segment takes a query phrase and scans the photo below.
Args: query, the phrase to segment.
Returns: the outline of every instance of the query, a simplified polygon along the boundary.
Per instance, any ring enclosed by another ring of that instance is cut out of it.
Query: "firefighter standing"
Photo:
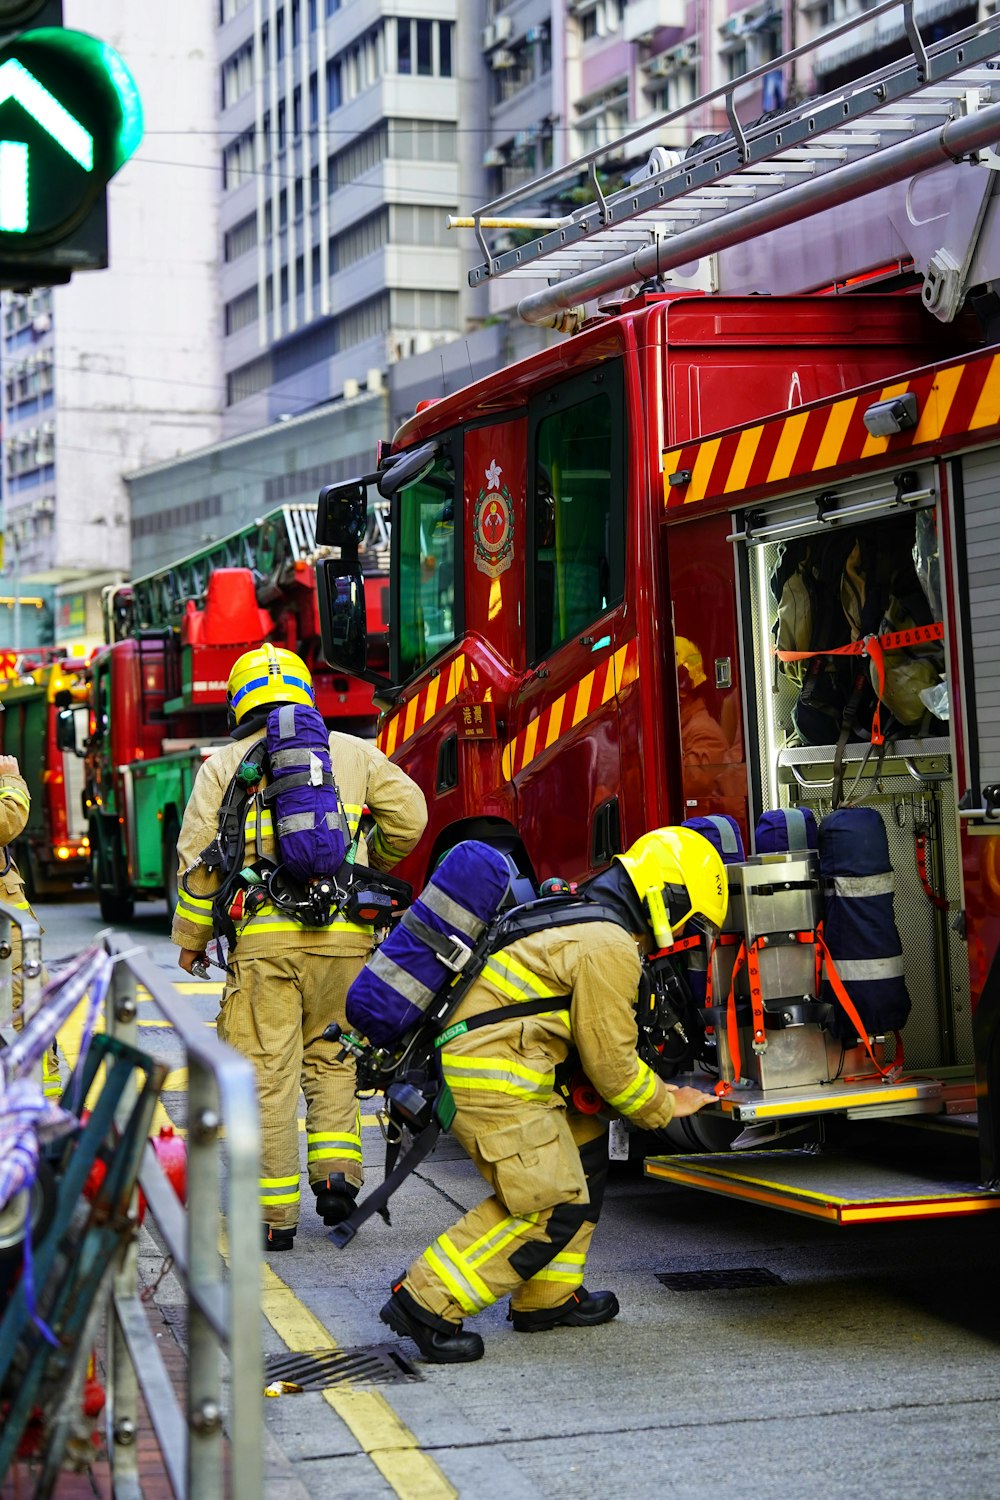
[[[334,1048],[318,1042],[332,1020],[345,1024],[345,993],[373,947],[372,926],[349,921],[342,912],[326,927],[306,926],[268,900],[244,919],[235,911],[238,946],[228,957],[229,971],[217,1024],[220,1037],[254,1062],[263,1130],[260,1195],[265,1250],[291,1249],[299,1217],[300,1177],[297,1106],[300,1087],[305,1096],[308,1176],[323,1223],[332,1226],[348,1215],[363,1179],[360,1126],[353,1061],[340,1061]],[[179,871],[188,881],[181,889],[171,931],[182,968],[190,972],[213,936],[212,898],[224,877],[199,865],[199,856],[217,836],[222,801],[250,746],[263,737],[268,712],[279,704],[314,705],[311,678],[304,661],[285,649],[266,645],[242,654],[231,671],[228,687],[233,743],[222,747],[201,765],[186,809],[178,842]],[[333,774],[353,835],[366,808],[376,822],[369,853],[373,866],[387,871],[415,846],[426,824],[426,807],[421,789],[369,742],[336,731],[328,737]],[[274,860],[276,849],[270,810],[263,810],[258,828],[258,802],[250,799],[245,817],[246,848]],[[366,843],[360,840],[358,863],[365,863]]]
[[[583,1287],[586,1256],[601,1206],[608,1162],[607,1125],[599,1117],[566,1110],[555,1086],[555,1072],[574,1050],[592,1085],[613,1110],[640,1128],[657,1129],[714,1101],[697,1090],[666,1085],[637,1054],[636,1000],[640,979],[639,951],[669,946],[686,922],[714,933],[726,913],[727,887],[722,860],[706,839],[690,829],[663,829],[646,835],[585,888],[585,894],[612,908],[619,920],[557,927],[521,938],[494,953],[450,1020],[440,1055],[443,1078],[453,1094],[457,1112],[451,1129],[494,1191],[433,1243],[398,1282],[379,1316],[398,1334],[412,1337],[426,1358],[443,1364],[479,1359],[484,1351],[479,1334],[463,1331],[462,1321],[510,1292],[512,1325],[519,1332],[601,1324],[615,1317],[620,1307],[612,1291],[589,1293]],[[478,1015],[552,997],[551,1013],[496,1021],[463,1032],[460,1023]]]
[[[9,906],[33,915],[20,873],[10,854],[9,845],[25,830],[30,810],[30,795],[26,782],[21,775],[17,758],[9,755],[0,755],[0,900]],[[21,1024],[20,1012],[23,1004],[23,986],[21,970],[23,955],[20,929],[12,922],[11,941],[13,950],[11,994],[10,998],[15,1027]],[[61,1088],[55,1044],[43,1057],[43,1091],[47,1097],[59,1097]]]

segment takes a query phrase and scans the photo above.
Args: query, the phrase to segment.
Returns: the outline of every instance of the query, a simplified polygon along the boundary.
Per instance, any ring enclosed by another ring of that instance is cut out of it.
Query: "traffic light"
[[[137,87],[117,51],[88,34],[60,28],[61,0],[0,0],[0,286],[20,287],[66,281],[73,271],[107,266],[106,184],[136,149],[142,136],[142,110]],[[27,21],[33,30],[10,32]],[[55,25],[36,26],[36,20],[55,21]]]

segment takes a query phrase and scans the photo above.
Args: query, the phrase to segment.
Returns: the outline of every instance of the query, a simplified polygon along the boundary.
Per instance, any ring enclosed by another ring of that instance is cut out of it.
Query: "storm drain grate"
[[[379,1344],[371,1346],[325,1349],[272,1356],[265,1361],[265,1383],[269,1386],[284,1384],[311,1391],[353,1382],[392,1384],[423,1380],[423,1374],[392,1344]]]
[[[718,1269],[657,1273],[657,1279],[665,1286],[674,1291],[704,1290],[733,1290],[786,1284],[780,1276],[765,1268],[750,1267],[742,1268]]]

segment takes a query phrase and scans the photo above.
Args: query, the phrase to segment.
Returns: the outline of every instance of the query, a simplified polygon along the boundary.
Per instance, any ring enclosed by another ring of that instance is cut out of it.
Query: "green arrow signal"
[[[13,99],[87,172],[92,171],[94,162],[94,138],[37,79],[15,58],[10,58],[0,66],[0,107]],[[26,233],[29,226],[29,149],[25,142],[2,140],[0,144],[0,232]]]
[[[88,173],[94,168],[94,138],[29,71],[17,58],[10,58],[0,66],[0,107],[12,98]]]

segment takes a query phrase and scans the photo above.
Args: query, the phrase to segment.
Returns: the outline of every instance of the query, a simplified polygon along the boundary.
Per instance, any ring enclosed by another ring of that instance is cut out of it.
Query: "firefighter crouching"
[[[25,830],[30,810],[30,794],[26,783],[20,774],[18,761],[14,756],[0,755],[0,900],[12,907],[32,914],[20,873],[10,854],[9,845]],[[23,958],[22,942],[19,926],[11,923],[12,973],[10,1004],[15,1026],[20,1027],[20,1014],[23,1004],[23,982],[21,970]],[[43,1089],[46,1096],[59,1098],[61,1090],[56,1050],[55,1044],[43,1057]],[[0,997],[0,1005],[5,1005],[6,997]]]
[[[411,1337],[428,1360],[444,1363],[476,1360],[485,1352],[479,1333],[463,1331],[462,1320],[510,1293],[513,1329],[526,1332],[601,1324],[615,1317],[620,1307],[612,1291],[588,1292],[583,1285],[587,1252],[600,1212],[608,1165],[607,1124],[597,1116],[565,1108],[554,1077],[571,1053],[610,1108],[640,1128],[657,1129],[714,1101],[696,1089],[667,1085],[638,1057],[635,1006],[640,978],[640,955],[667,945],[689,921],[712,934],[725,920],[727,890],[722,860],[706,839],[689,829],[662,829],[644,836],[583,890],[619,915],[619,920],[558,927],[518,939],[494,954],[451,1018],[441,1056],[442,1073],[457,1106],[452,1130],[492,1189],[492,1194],[434,1242],[395,1285],[379,1316],[398,1334]],[[453,1024],[501,1008],[552,996],[552,1012],[488,1024],[453,1036]]]
[[[291,1249],[301,1209],[297,1105],[300,1088],[306,1098],[307,1175],[323,1222],[332,1226],[348,1215],[363,1181],[360,1123],[353,1060],[339,1060],[333,1048],[317,1042],[331,1021],[345,1022],[344,995],[373,947],[372,926],[336,913],[328,926],[311,926],[240,886],[229,909],[238,944],[232,952],[217,1025],[219,1036],[255,1064],[262,1129],[260,1200],[265,1250]],[[291,651],[267,645],[244,653],[233,666],[228,683],[232,740],[201,765],[186,809],[177,847],[182,885],[171,931],[181,967],[191,973],[213,935],[213,897],[225,876],[204,867],[199,858],[216,837],[224,798],[251,745],[263,738],[268,712],[279,705],[314,704],[310,674],[304,662]],[[332,771],[352,834],[356,832],[365,807],[376,822],[369,852],[372,866],[387,871],[415,846],[427,822],[421,789],[370,742],[335,731],[328,736]],[[276,847],[271,812],[250,799],[245,815],[245,860],[274,859]],[[360,840],[357,863],[366,863],[366,841]]]

